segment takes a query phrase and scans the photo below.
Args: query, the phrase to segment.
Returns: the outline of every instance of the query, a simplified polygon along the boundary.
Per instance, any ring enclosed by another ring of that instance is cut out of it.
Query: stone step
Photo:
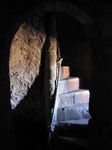
[[[58,95],[59,94],[65,93],[69,92],[79,89],[79,78],[77,77],[69,77],[69,78],[62,80],[59,81]]]
[[[75,150],[73,149],[82,150],[87,150],[88,146],[88,139],[83,138],[79,138],[73,137],[75,138],[71,137],[59,136],[58,135],[59,147],[71,148],[69,149],[73,150],[71,149]],[[61,142],[61,146],[60,144]]]
[[[88,146],[88,141],[89,135],[88,130],[89,132],[88,125],[89,119],[82,119],[80,120],[75,120],[65,121],[61,121],[56,124],[55,125],[55,129],[53,133],[53,139],[54,137],[53,141],[54,140],[53,146],[56,145],[57,150],[61,150],[67,148],[67,146],[72,150],[73,147],[73,150],[74,150],[74,148],[78,150],[78,149],[81,150],[81,149],[84,150],[84,149],[86,150]],[[55,138],[60,138],[58,139]]]
[[[61,66],[60,79],[61,80],[68,78],[69,78],[70,74],[70,70],[69,66]]]
[[[79,137],[81,138],[74,137],[60,136],[53,136],[50,149],[55,150],[63,150],[67,149],[74,150],[87,150],[88,148],[88,139],[86,138]]]
[[[74,137],[78,137],[87,138],[88,136],[88,125],[89,119],[83,119],[79,120],[75,120],[61,121],[56,124],[55,125],[54,135],[59,136],[63,136]]]
[[[89,109],[89,104],[87,103],[83,103],[85,104],[78,104],[74,106],[70,106],[62,107],[61,109],[61,107],[57,109],[57,113],[56,115],[57,119],[56,117],[57,121],[56,119],[57,122],[61,121],[74,120],[86,119],[90,118]]]
[[[72,106],[76,104],[89,103],[90,94],[89,90],[81,89],[80,89],[70,92],[62,94],[59,95],[58,102],[58,106],[60,107],[71,106],[72,104]]]
[[[89,119],[82,119],[80,120],[73,120],[65,121],[61,121],[56,124],[55,125],[54,135],[59,136],[63,136],[74,137],[78,137],[87,138],[88,136],[88,125]]]
[[[63,127],[66,126],[70,127],[71,126],[76,126],[74,127],[79,126],[87,126],[89,122],[89,119],[91,118],[82,118],[84,119],[76,120],[70,120],[64,121],[60,121],[55,125],[58,126],[58,125],[62,127],[63,125]]]

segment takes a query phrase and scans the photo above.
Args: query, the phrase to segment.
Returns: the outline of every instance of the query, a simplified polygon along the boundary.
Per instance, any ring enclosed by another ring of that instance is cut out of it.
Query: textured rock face
[[[86,119],[90,118],[90,116],[88,110],[88,105],[86,102],[85,104],[72,106],[71,108],[70,106],[63,108],[59,108],[58,111],[57,117],[57,121],[61,121],[74,120],[79,120],[84,119],[88,118]]]
[[[38,30],[37,30],[29,24],[23,23],[25,24],[22,24],[16,33],[12,41],[10,49],[10,56],[9,67],[10,81],[11,99],[11,104],[13,109],[17,106],[24,97],[26,95],[27,95],[28,90],[34,82],[36,77],[39,76],[39,70],[41,62],[41,54],[42,50],[45,40],[46,36],[45,31],[43,26],[42,25],[38,32]]]

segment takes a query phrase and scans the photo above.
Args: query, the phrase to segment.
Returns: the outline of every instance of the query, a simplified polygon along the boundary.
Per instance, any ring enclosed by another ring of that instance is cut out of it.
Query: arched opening
[[[11,94],[12,107],[14,103],[14,114],[16,111],[16,116],[23,115],[27,118],[33,119],[37,118],[39,112],[40,117],[42,113],[45,115],[44,112],[42,112],[40,108],[43,108],[43,104],[42,101],[38,101],[39,99],[41,100],[45,97],[42,95],[42,91],[41,86],[43,87],[45,83],[39,81],[44,79],[45,78],[40,78],[44,76],[39,70],[42,66],[40,65],[42,50],[43,49],[46,36],[45,30],[43,28],[41,33],[40,31],[42,26],[43,25],[37,23],[36,27],[34,23],[32,27],[31,25],[31,21],[36,18],[33,18],[28,22],[21,25],[15,35],[12,41],[11,47],[10,60],[10,70],[11,88],[12,96]],[[80,76],[82,81],[80,86],[85,89],[89,89],[90,76],[91,70],[91,64],[90,66],[91,58],[91,51],[87,34],[85,31],[84,26],[80,23],[86,24],[91,23],[91,18],[89,23],[88,19],[89,21],[88,16],[81,16],[81,18],[75,14],[76,18],[70,16],[69,12],[72,8],[72,11],[74,15],[75,10],[73,8],[71,4],[68,12],[67,12],[69,15],[65,14],[66,10],[68,6],[64,5],[65,6],[65,10],[64,14],[61,14],[60,10],[64,10],[62,8],[61,9],[62,5],[61,3],[57,3],[60,9],[61,8],[57,14],[57,30],[62,56],[64,58],[63,65],[70,65],[71,75],[74,76]],[[61,21],[62,17],[65,24],[66,25],[61,26]],[[37,94],[37,86],[39,89],[40,93],[38,92]],[[86,39],[81,41],[81,37],[82,38]],[[14,89],[14,85],[15,83],[16,90]],[[66,22],[69,20],[68,25]],[[81,66],[84,65],[85,69]],[[71,30],[67,30],[68,27]],[[65,37],[67,32],[67,38]],[[35,111],[37,113],[37,117],[35,113]],[[41,95],[43,97],[38,97]],[[76,19],[79,18],[78,21]],[[63,31],[64,29],[65,27],[65,31]],[[71,29],[73,29],[73,33],[72,31]],[[69,59],[67,58],[71,58],[71,60]],[[81,62],[80,64],[80,60],[82,60]],[[34,90],[32,90],[33,88],[34,86]],[[80,21],[81,23],[77,22]],[[58,11],[58,6],[57,9]],[[77,29],[78,26],[78,31]],[[68,39],[67,41],[65,40]],[[83,44],[84,41],[84,46]]]

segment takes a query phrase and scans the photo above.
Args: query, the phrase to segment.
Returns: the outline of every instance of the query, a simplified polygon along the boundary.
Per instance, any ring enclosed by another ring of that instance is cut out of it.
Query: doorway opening
[[[44,65],[41,65],[42,51],[45,42],[46,36],[45,29],[42,22],[41,22],[40,26],[31,26],[31,24],[25,24],[27,23],[22,24],[16,33],[12,41],[10,52],[10,68],[11,90],[11,96],[12,106],[15,111],[16,109],[17,114],[22,113],[27,118],[28,116],[31,120],[37,118],[39,119],[38,114],[44,121],[43,115],[45,115],[45,111],[42,111],[45,105],[43,100],[44,98],[43,92],[44,82],[43,83],[44,76],[44,72],[39,73],[41,69],[42,71],[42,66],[45,67]],[[84,26],[73,17],[69,15],[62,13],[56,13],[57,21],[57,31],[59,42],[62,57],[63,57],[62,67],[66,66],[68,67],[69,75],[71,75],[67,77],[74,77],[78,78],[78,87],[77,91],[80,89],[84,89],[85,91],[89,91],[90,82],[91,66],[91,49],[89,44],[89,40],[86,32],[85,31]],[[82,115],[88,118],[88,106],[86,107],[87,111],[83,110],[81,105],[81,114],[79,109],[74,111],[70,109],[66,109],[65,118],[71,119],[68,117],[70,116],[73,118],[71,120],[77,120],[81,119]],[[75,118],[70,115],[75,113]],[[61,113],[64,109],[61,106]],[[74,79],[69,82],[73,83]],[[74,103],[76,99],[72,101]],[[18,55],[19,57],[21,59],[18,59]],[[86,121],[86,126],[88,123]],[[60,113],[60,110],[57,112]],[[39,27],[38,29],[37,31],[37,27]],[[31,89],[30,91],[29,93],[29,89]],[[73,98],[76,96],[72,96]]]

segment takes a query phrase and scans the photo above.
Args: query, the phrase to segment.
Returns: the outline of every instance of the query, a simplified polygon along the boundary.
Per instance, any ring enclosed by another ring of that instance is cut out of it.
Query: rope
[[[58,96],[58,87],[59,87],[60,73],[61,73],[61,65],[63,58],[61,58],[61,53],[60,53],[59,43],[57,39],[57,55],[58,57],[57,57],[57,82],[56,82],[56,92],[55,92],[55,97],[54,97],[54,108],[53,108],[52,122],[51,122],[51,126],[52,126],[53,120],[54,119],[54,116],[55,114],[54,114],[55,106],[56,106],[57,95]],[[51,130],[53,130],[51,129]],[[51,127],[52,128],[52,127]]]
[[[56,89],[55,93],[54,102],[53,113],[51,121],[51,125],[49,129],[49,133],[48,142],[48,147],[50,150],[51,146],[50,148],[51,144],[50,146],[51,140],[52,132],[54,129],[53,128],[53,124],[54,114],[55,116],[54,112],[56,104],[56,102],[58,94],[58,89],[59,85],[60,75],[61,65],[63,58],[61,58],[61,55],[58,41],[57,39],[57,57],[58,55],[57,60],[57,76]]]

